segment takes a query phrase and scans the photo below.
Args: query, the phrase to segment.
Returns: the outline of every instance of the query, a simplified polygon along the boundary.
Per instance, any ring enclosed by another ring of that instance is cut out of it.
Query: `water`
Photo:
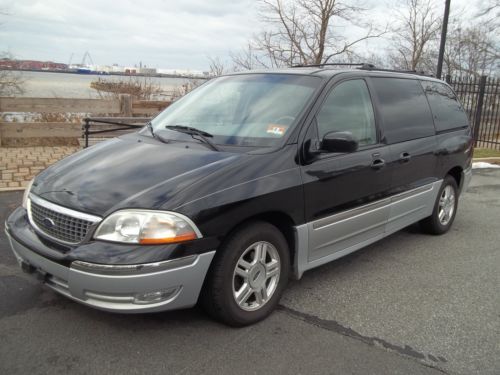
[[[62,73],[40,72],[25,72],[19,72],[25,82],[24,86],[25,92],[22,96],[27,97],[62,98],[99,98],[98,92],[90,87],[90,83],[100,78],[106,80],[119,81],[117,80],[129,81],[131,78],[127,76],[111,76]],[[147,77],[133,77],[133,79],[145,80],[161,87],[163,94],[155,99],[160,99],[168,100],[174,92],[183,85],[193,81],[192,79],[181,78]]]

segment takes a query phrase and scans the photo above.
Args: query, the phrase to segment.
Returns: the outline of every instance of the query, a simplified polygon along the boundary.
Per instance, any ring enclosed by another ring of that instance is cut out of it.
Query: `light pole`
[[[437,67],[436,75],[440,80],[442,73],[442,69],[444,54],[446,40],[447,32],[448,20],[449,16],[450,4],[451,0],[445,0],[445,8],[441,35],[440,46]]]

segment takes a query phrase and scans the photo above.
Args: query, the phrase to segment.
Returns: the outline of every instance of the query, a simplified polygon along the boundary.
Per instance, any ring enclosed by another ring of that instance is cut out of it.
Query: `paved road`
[[[282,300],[280,309],[264,322],[244,329],[231,329],[213,322],[197,309],[167,313],[133,316],[109,314],[87,308],[57,295],[19,271],[8,249],[4,233],[0,233],[0,374],[179,373],[253,374],[258,373],[349,374],[500,374],[500,171],[483,170],[477,173],[469,190],[463,197],[453,230],[443,237],[421,235],[414,225],[354,254],[305,274],[301,281],[292,283]],[[0,220],[21,201],[20,193],[1,193],[0,198]]]

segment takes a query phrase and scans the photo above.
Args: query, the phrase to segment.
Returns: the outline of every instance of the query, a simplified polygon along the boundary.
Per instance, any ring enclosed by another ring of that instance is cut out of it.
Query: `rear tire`
[[[252,324],[264,319],[275,309],[287,284],[290,266],[290,258],[287,242],[282,233],[274,226],[266,222],[252,222],[234,233],[227,239],[221,248],[217,250],[204,286],[200,300],[201,305],[207,313],[217,320],[232,326],[243,326]]]
[[[451,227],[457,212],[458,198],[458,188],[456,180],[448,174],[443,181],[438,194],[434,207],[432,215],[420,221],[420,225],[423,231],[427,233],[438,235],[446,233]]]

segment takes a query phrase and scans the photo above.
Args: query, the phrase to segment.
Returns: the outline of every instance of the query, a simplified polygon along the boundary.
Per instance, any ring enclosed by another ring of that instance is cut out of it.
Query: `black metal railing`
[[[447,75],[446,80],[454,89],[461,101],[468,115],[474,130],[475,146],[500,150],[500,79],[484,76],[466,76],[452,77]]]
[[[89,138],[94,135],[98,134],[103,135],[107,133],[130,131],[143,127],[152,119],[149,117],[120,117],[106,118],[100,117],[92,118],[88,117],[83,119],[82,132],[82,137],[84,140],[84,148],[89,147]],[[99,130],[92,130],[91,127],[94,127],[97,126]]]

